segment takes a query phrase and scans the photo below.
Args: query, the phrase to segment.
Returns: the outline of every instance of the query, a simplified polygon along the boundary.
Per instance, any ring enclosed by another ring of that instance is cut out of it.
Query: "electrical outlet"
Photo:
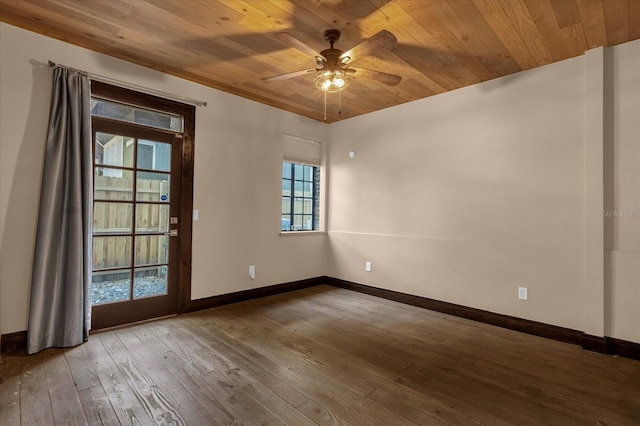
[[[367,272],[371,272],[372,270],[372,263],[370,262],[366,262],[365,265],[365,271]]]
[[[528,289],[525,287],[518,287],[518,298],[521,300],[528,300]]]
[[[249,268],[249,275],[251,279],[255,279],[255,265],[250,265]]]

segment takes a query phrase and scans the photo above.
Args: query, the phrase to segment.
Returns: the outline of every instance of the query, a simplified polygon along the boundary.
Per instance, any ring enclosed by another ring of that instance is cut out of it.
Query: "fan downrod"
[[[336,29],[329,29],[324,32],[324,36],[325,40],[329,42],[332,49],[334,47],[334,43],[338,41],[340,37],[340,31]]]

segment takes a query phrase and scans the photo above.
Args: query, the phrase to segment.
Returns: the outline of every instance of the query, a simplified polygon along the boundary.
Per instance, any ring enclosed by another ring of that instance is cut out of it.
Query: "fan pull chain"
[[[338,109],[338,114],[341,115],[341,95],[342,91],[340,91],[338,92],[339,96]]]
[[[324,91],[324,120],[326,123],[327,119],[327,93],[328,92]]]

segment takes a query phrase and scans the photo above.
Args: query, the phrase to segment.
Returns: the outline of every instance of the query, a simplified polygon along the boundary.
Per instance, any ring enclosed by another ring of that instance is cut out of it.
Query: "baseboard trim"
[[[640,360],[640,344],[607,337],[601,337],[589,335],[580,331],[510,316],[506,315],[427,298],[352,282],[335,278],[328,277],[325,282],[331,285],[395,301],[484,323],[580,346],[587,350]]]
[[[591,335],[584,333],[582,333],[580,344],[583,349],[605,354],[608,353],[607,342],[607,338],[605,337]]]
[[[629,358],[637,360],[640,360],[640,344],[638,343],[623,340],[610,337],[606,337],[606,343],[607,353],[613,355]]]
[[[327,278],[322,276],[297,281],[246,290],[198,299],[190,301],[181,313],[186,313],[244,301],[278,294],[303,289],[327,283]]]
[[[302,289],[326,283],[326,277],[322,276],[313,278],[252,289],[194,300],[188,302],[181,314],[249,300]],[[27,339],[27,331],[19,331],[19,332],[4,334],[0,336],[0,351],[3,353],[26,353]]]
[[[579,345],[586,350],[640,360],[640,343],[627,341],[610,337],[593,336],[579,331],[469,307],[361,284],[330,277],[321,276],[313,278],[209,297],[190,301],[181,313],[191,312],[307,288],[325,284],[383,298],[496,326],[568,343]],[[0,335],[0,352],[12,354],[26,354],[27,330]]]
[[[2,334],[0,337],[0,352],[8,354],[26,354],[27,340],[27,330],[12,333]]]

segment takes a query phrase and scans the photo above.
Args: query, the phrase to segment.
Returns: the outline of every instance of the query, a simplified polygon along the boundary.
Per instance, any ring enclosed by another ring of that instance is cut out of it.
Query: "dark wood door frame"
[[[192,230],[194,158],[195,124],[195,107],[170,100],[110,85],[102,82],[92,81],[91,90],[93,96],[128,104],[183,116],[182,151],[180,157],[180,195],[181,199],[179,215],[180,231],[177,236],[178,240],[177,282],[177,301],[176,312],[180,314],[186,311],[191,299]]]

